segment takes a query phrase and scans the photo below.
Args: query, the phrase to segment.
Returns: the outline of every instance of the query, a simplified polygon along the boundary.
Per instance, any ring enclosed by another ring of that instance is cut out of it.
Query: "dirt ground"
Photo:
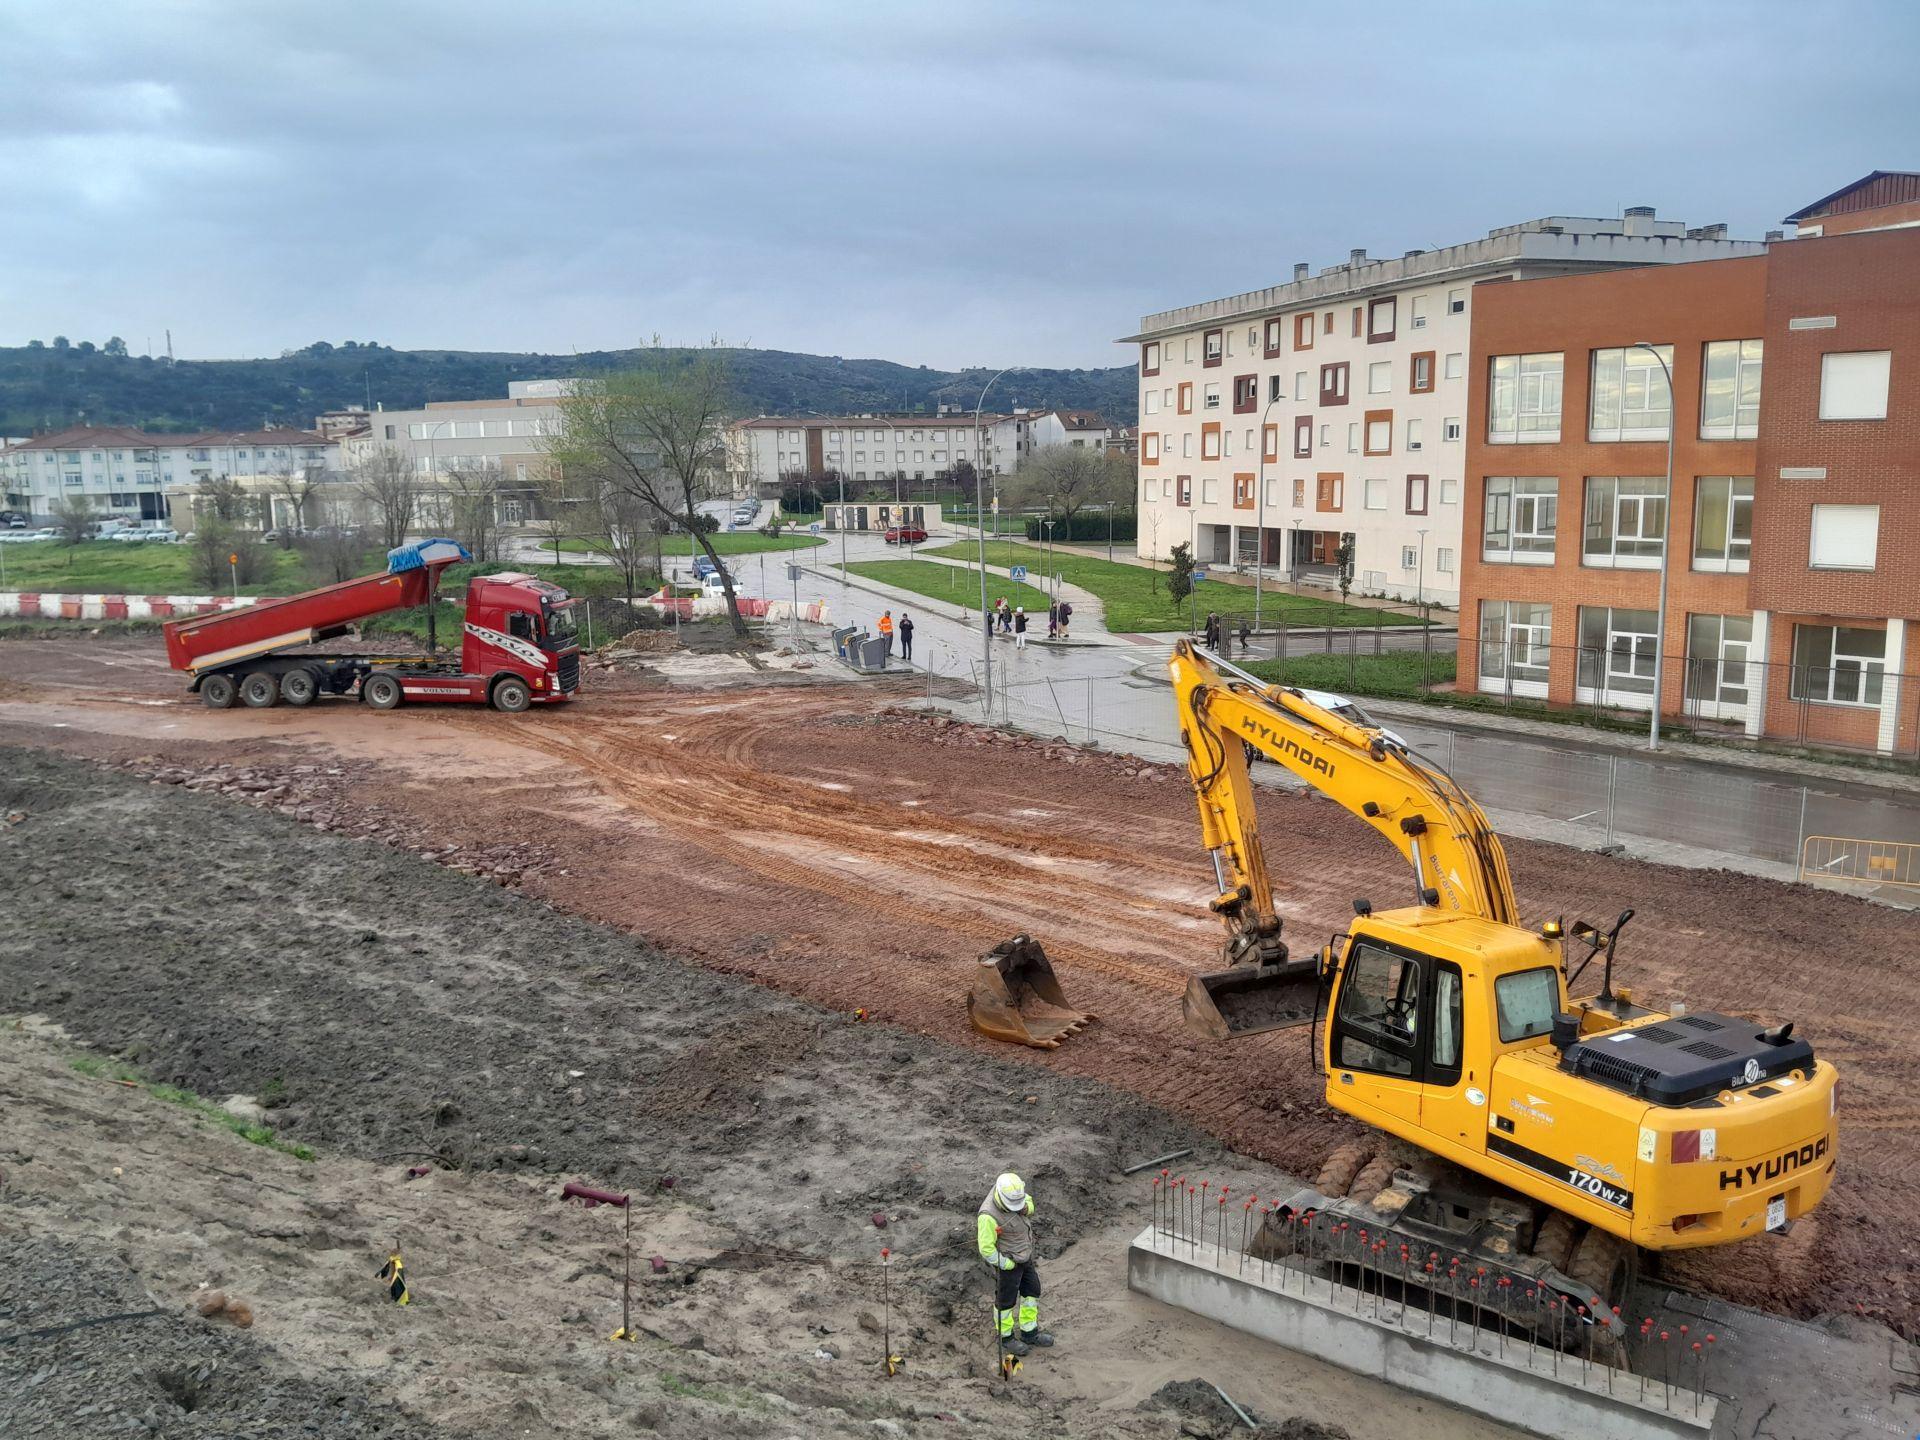
[[[0,1012],[28,1018],[0,1024],[0,1254],[0,1435],[391,1435],[837,1435],[992,1433],[1165,1436],[1213,1422],[1152,1398],[1166,1384],[1210,1375],[1273,1423],[1334,1418],[1360,1440],[1410,1432],[1467,1440],[1503,1432],[1136,1300],[1118,1282],[1126,1240],[1145,1220],[1146,1188],[1116,1167],[1176,1148],[1244,1186],[1246,1171],[1196,1130],[1121,1091],[926,1039],[676,961],[620,931],[568,916],[512,887],[237,802],[43,753],[0,748],[0,863],[11,882],[0,948]],[[995,1382],[983,1276],[968,1254],[972,1210],[998,1168],[1023,1169],[1043,1204],[1047,1318],[1062,1342],[1010,1387]],[[177,1105],[74,1066],[104,1052],[203,1097],[251,1099],[312,1161],[248,1143]],[[620,1320],[620,1211],[563,1205],[558,1189],[570,1177],[634,1194],[636,1345],[607,1342]],[[374,1273],[392,1246],[405,1256],[415,1303],[390,1305]],[[209,1288],[250,1307],[248,1329],[196,1313]],[[879,1374],[887,1326],[908,1369],[890,1382]]]

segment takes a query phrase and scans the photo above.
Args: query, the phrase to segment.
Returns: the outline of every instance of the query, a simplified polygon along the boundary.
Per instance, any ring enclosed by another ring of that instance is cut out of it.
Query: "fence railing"
[[[1870,886],[1891,885],[1920,893],[1920,843],[1863,840],[1856,838],[1818,835],[1804,838],[1800,870],[1802,881],[1848,881]]]

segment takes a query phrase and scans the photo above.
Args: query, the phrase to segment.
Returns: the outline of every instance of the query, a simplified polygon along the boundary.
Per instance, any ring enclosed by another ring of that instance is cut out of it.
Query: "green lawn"
[[[54,541],[0,546],[0,567],[4,568],[6,589],[51,592],[149,594],[203,594],[209,587],[192,576],[192,546],[177,544],[134,544],[109,541],[92,541],[71,548]],[[267,547],[265,576],[259,583],[240,587],[243,594],[285,594],[309,587],[298,554]],[[229,593],[230,586],[222,583],[215,593]]]
[[[974,611],[979,607],[979,571],[915,560],[853,561],[846,566],[848,572]],[[1025,607],[1030,616],[1039,615],[1043,623],[1049,600],[1042,590],[990,574],[987,581],[989,605],[1003,597],[1012,605]]]
[[[1109,632],[1151,632],[1188,629],[1189,603],[1174,606],[1167,590],[1168,573],[1059,550],[1051,559],[1061,578],[1098,596],[1104,604]],[[1342,604],[1337,601],[1267,592],[1260,609],[1265,626],[1357,626],[1418,624],[1417,620],[1398,613]],[[1250,587],[1202,581],[1193,606],[1202,617],[1209,609],[1233,620],[1254,615],[1254,593]],[[994,541],[986,545],[988,565],[1026,564],[1037,577],[1049,559],[1042,547]],[[932,554],[963,558],[977,555],[977,542],[962,542],[933,549]]]
[[[1284,660],[1235,661],[1264,680],[1296,687],[1333,691],[1348,696],[1416,700],[1431,699],[1426,686],[1450,683],[1456,676],[1456,656],[1434,652],[1428,656],[1417,650],[1354,655],[1314,653],[1292,656]]]

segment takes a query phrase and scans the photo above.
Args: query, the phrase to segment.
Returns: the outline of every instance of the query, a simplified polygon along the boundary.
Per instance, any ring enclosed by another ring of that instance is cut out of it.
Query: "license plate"
[[[1787,1224],[1787,1201],[1785,1195],[1768,1200],[1766,1215],[1766,1228],[1769,1232],[1784,1230]]]

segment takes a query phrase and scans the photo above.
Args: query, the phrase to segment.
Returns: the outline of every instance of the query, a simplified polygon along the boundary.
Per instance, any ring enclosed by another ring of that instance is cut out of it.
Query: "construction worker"
[[[876,627],[886,643],[886,653],[890,656],[892,652],[894,633],[894,623],[890,609],[884,611]]]
[[[997,1273],[996,1314],[1001,1346],[1012,1355],[1025,1356],[1033,1346],[1051,1347],[1054,1337],[1038,1328],[1037,1307],[1041,1286],[1036,1264],[1032,1219],[1035,1207],[1020,1176],[1009,1171],[1000,1175],[978,1209],[976,1237],[978,1253],[984,1262]]]

